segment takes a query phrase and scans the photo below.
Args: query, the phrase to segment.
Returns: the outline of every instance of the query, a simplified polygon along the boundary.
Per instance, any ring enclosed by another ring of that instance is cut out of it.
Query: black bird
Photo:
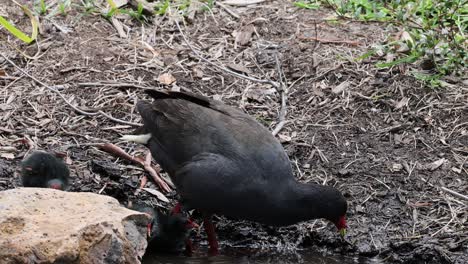
[[[49,153],[41,151],[35,151],[24,160],[21,165],[21,179],[24,187],[35,187],[50,188],[64,190],[68,187],[69,179],[69,170],[66,164],[60,159]]]
[[[271,132],[254,119],[241,111],[205,97],[183,92],[165,92],[153,90],[145,91],[154,99],[153,103],[145,101],[139,101],[136,106],[145,124],[132,135],[125,136],[121,139],[142,143],[148,146],[154,158],[169,175],[176,186],[185,208],[194,208],[205,214],[204,224],[208,237],[211,254],[218,254],[218,246],[214,228],[211,219],[211,214],[221,214],[235,218],[254,221],[273,226],[285,226],[312,219],[325,218],[334,223],[343,236],[345,232],[347,204],[342,194],[335,188],[322,185],[298,182],[294,177],[290,162],[282,146]]]
[[[128,208],[148,214],[152,219],[148,227],[148,243],[147,252],[163,252],[176,253],[184,250],[188,253],[191,253],[191,243],[188,237],[191,229],[198,226],[188,218],[181,215],[168,215],[152,207],[141,204],[135,204]]]

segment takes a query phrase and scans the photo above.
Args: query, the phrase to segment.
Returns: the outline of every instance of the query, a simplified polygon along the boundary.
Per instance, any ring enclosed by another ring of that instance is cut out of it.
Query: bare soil
[[[270,1],[247,7],[228,7],[240,15],[238,20],[217,6],[211,11],[196,12],[193,19],[179,22],[191,48],[185,43],[172,16],[158,16],[143,24],[125,15],[116,15],[127,36],[120,36],[112,23],[96,13],[88,13],[76,1],[66,14],[48,18],[40,17],[41,28],[38,42],[27,47],[4,30],[0,30],[0,191],[20,186],[17,167],[30,147],[63,153],[72,172],[72,191],[90,191],[112,196],[123,202],[139,200],[166,208],[172,207],[143,190],[135,192],[145,171],[137,165],[115,157],[97,148],[96,144],[111,142],[133,155],[141,155],[146,151],[142,146],[118,141],[121,135],[132,132],[135,127],[100,115],[88,115],[75,111],[56,93],[49,90],[37,80],[60,92],[69,103],[89,112],[99,110],[125,122],[139,123],[140,119],[135,110],[136,100],[144,98],[144,88],[179,89],[209,96],[242,109],[273,130],[277,126],[282,97],[269,83],[255,82],[233,76],[220,69],[226,68],[263,80],[279,81],[282,73],[287,93],[285,125],[277,135],[287,152],[299,180],[334,185],[344,193],[349,202],[349,227],[346,242],[341,240],[330,223],[318,220],[278,229],[247,222],[215,217],[220,241],[226,247],[273,248],[286,251],[296,248],[314,249],[327,255],[374,257],[397,263],[468,263],[468,202],[450,191],[466,195],[468,190],[468,95],[467,80],[450,78],[448,87],[436,90],[425,87],[411,76],[410,70],[420,70],[418,65],[404,65],[388,69],[375,68],[375,59],[356,60],[371,47],[397,34],[400,29],[384,24],[340,20],[331,23],[325,20],[334,15],[332,10],[322,9],[317,11],[296,9],[289,1]],[[26,32],[30,26],[29,18],[9,1],[0,0],[0,13]],[[219,67],[208,64],[193,53],[192,48]],[[172,84],[159,76],[166,72],[176,79]],[[176,200],[176,192],[167,194],[173,204]],[[202,232],[193,236],[202,243]],[[157,189],[150,181],[146,187]]]

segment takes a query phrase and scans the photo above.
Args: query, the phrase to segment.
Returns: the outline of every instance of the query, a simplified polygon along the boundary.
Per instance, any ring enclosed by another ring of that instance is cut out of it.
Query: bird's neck
[[[321,185],[315,185],[300,183],[292,179],[288,184],[285,184],[281,195],[277,196],[276,206],[277,208],[277,212],[280,222],[285,221],[280,225],[286,225],[308,220],[312,219],[323,218],[326,209],[327,203],[324,196],[324,191]]]

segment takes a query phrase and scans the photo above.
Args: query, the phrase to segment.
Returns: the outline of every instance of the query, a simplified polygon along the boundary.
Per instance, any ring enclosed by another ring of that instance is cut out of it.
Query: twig
[[[100,114],[101,115],[115,122],[133,126],[140,126],[141,124],[126,121],[115,118],[99,109],[97,112],[88,112],[77,107],[73,105],[63,96],[61,92],[55,89],[28,73],[24,70],[18,66],[4,55],[5,54],[1,53],[0,54],[5,60],[24,74],[47,89],[55,93],[63,100],[64,100],[67,105],[77,112],[83,115],[90,116],[96,116]]]
[[[198,58],[207,63],[223,71],[237,77],[256,82],[261,83],[266,83],[271,85],[276,88],[279,88],[280,84],[271,80],[260,79],[248,76],[232,71],[213,62],[205,58],[199,54],[189,42],[182,30],[180,26],[178,21],[175,20],[176,25],[184,41],[190,49]]]
[[[86,87],[90,87],[107,86],[117,88],[135,88],[139,89],[148,90],[155,89],[149,87],[138,85],[130,83],[124,83],[106,82],[90,82],[86,83],[77,83],[77,86]]]
[[[465,200],[468,201],[468,196],[465,195],[449,189],[445,187],[441,187],[442,190],[453,195],[457,197]]]
[[[281,99],[281,104],[278,121],[279,119],[279,121],[275,128],[272,132],[273,136],[276,136],[281,130],[285,124],[286,122],[287,106],[286,104],[287,100],[287,95],[288,89],[285,89],[283,71],[282,73],[280,62],[278,57],[276,53],[275,57],[277,69],[279,77],[280,85],[279,87],[276,87],[277,92],[280,93]]]
[[[250,5],[259,4],[264,2],[267,0],[226,0],[228,1],[224,1],[224,5],[225,4],[233,6],[246,6]]]
[[[162,180],[159,174],[151,165],[151,154],[149,151],[144,161],[143,159],[134,157],[125,152],[124,150],[117,146],[111,143],[104,143],[97,146],[101,149],[118,157],[131,161],[140,165],[149,173],[158,185],[163,191],[170,192],[171,190],[167,183]]]
[[[220,7],[230,15],[237,19],[241,18],[240,17],[238,14],[233,11],[223,4],[217,1],[216,0],[215,4]]]
[[[302,35],[302,36],[297,37],[302,40],[312,40],[323,43],[342,44],[348,44],[354,46],[358,46],[362,44],[358,41],[343,40],[335,39],[324,39],[316,37],[306,37]]]

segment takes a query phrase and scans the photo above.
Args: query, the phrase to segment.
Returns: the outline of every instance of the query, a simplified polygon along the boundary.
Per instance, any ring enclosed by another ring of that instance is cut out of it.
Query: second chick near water
[[[185,248],[186,253],[191,253],[191,243],[188,237],[191,229],[199,227],[189,219],[181,215],[169,215],[149,206],[141,204],[136,204],[129,207],[131,209],[148,214],[153,219],[148,227],[148,243],[147,252],[162,252],[175,253],[182,252]]]
[[[60,159],[49,153],[42,151],[35,151],[24,160],[21,165],[21,180],[24,187],[31,187],[50,188],[64,190],[68,187],[70,173],[66,164]]]

